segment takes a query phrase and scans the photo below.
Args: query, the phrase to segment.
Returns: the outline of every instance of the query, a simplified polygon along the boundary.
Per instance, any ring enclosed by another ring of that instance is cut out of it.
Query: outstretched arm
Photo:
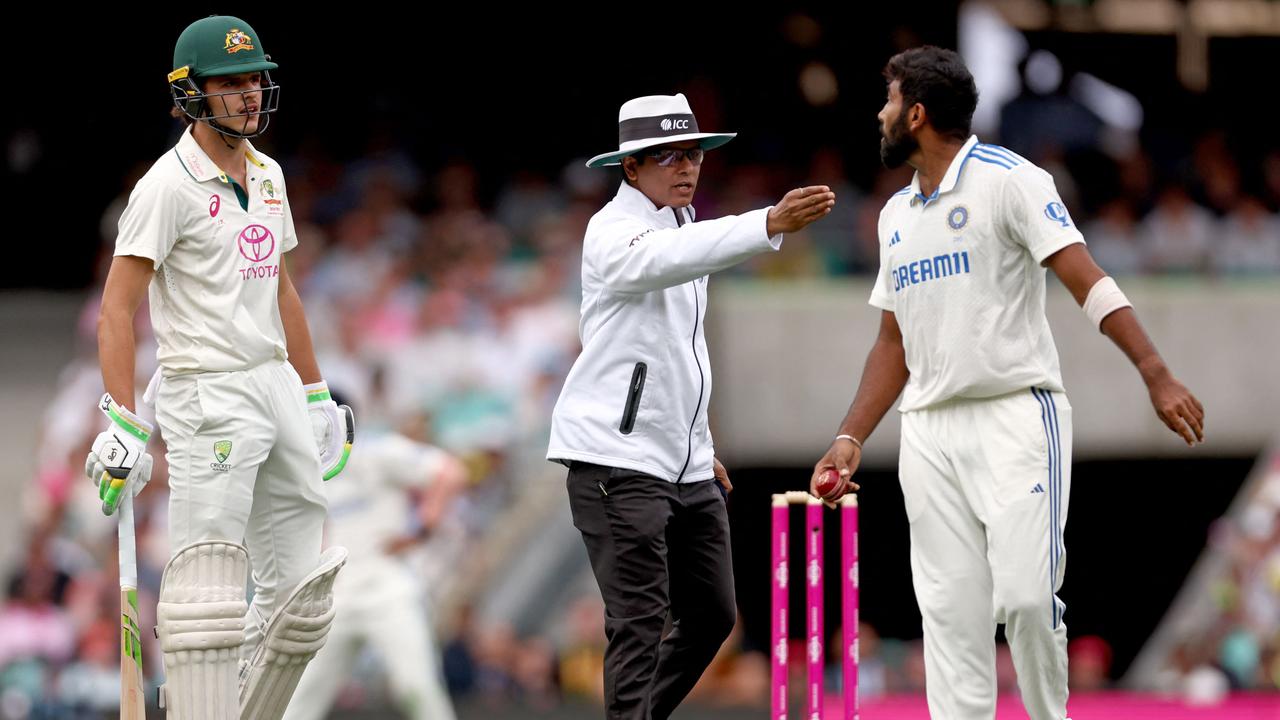
[[[810,186],[789,191],[775,206],[734,216],[686,224],[679,228],[654,229],[632,217],[615,217],[588,225],[584,246],[584,266],[596,273],[605,287],[615,292],[640,293],[676,286],[735,265],[757,254],[780,248],[783,233],[795,232],[826,216],[834,206],[835,196],[827,186]]]

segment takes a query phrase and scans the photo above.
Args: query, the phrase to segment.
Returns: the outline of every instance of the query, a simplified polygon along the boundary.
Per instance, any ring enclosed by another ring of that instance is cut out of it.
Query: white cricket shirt
[[[324,487],[329,506],[329,514],[326,529],[326,546],[345,546],[349,553],[348,565],[339,576],[344,585],[358,578],[359,584],[372,585],[380,574],[393,578],[403,571],[403,563],[387,555],[386,546],[410,532],[415,522],[415,506],[409,494],[410,490],[427,488],[442,469],[449,456],[443,451],[394,433],[376,433],[360,438],[354,446],[348,463],[340,477],[325,483]]]
[[[174,148],[159,159],[135,186],[120,220],[115,255],[151,259],[156,272],[149,289],[151,319],[158,345],[157,360],[163,375],[244,370],[273,358],[287,360],[286,344],[277,298],[281,255],[298,244],[279,165],[250,146],[245,154],[247,188],[239,188],[199,147],[188,128]]]
[[[1040,262],[1070,244],[1083,242],[1048,173],[1007,149],[979,143],[975,135],[960,149],[936,191],[928,197],[921,195],[918,172],[912,183],[888,200],[878,223],[881,265],[869,304],[894,313],[901,329],[909,377],[899,409],[904,412],[925,408],[955,398],[988,398],[1031,387],[1063,391],[1057,352],[1044,311],[1046,271]]]

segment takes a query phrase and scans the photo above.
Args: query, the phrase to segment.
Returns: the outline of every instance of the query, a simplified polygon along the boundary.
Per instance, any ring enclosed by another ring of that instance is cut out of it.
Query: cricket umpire
[[[590,159],[588,167],[621,166],[622,181],[616,196],[590,220],[584,237],[580,333],[583,350],[572,368],[554,410],[548,459],[568,465],[567,489],[575,525],[581,532],[605,603],[607,646],[604,673],[607,718],[667,718],[697,681],[733,627],[736,617],[726,497],[731,485],[723,465],[716,459],[707,414],[712,384],[704,327],[708,276],[763,252],[779,250],[784,233],[797,231],[829,213],[836,199],[825,185],[789,191],[774,207],[695,223],[693,201],[705,152],[729,142],[735,134],[702,132],[684,95],[638,97],[623,104],[619,113],[619,148]],[[661,637],[670,611],[671,632]]]

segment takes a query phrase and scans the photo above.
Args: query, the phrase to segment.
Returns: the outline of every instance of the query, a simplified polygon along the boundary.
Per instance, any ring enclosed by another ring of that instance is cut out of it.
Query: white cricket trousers
[[[172,551],[196,542],[214,540],[245,544],[249,552],[255,593],[246,618],[246,640],[240,655],[248,659],[261,640],[262,630],[278,602],[318,565],[327,507],[316,445],[300,377],[289,363],[273,360],[245,371],[196,373],[163,378],[158,393],[155,413],[166,444],[170,476],[169,538]]]
[[[899,474],[910,528],[913,583],[923,621],[927,696],[931,716],[940,720],[989,720],[995,716],[996,691],[994,634],[998,623],[1004,623],[1025,708],[1032,720],[1062,720],[1066,717],[1067,673],[1065,606],[1055,595],[1064,577],[1065,553],[1063,541],[1070,487],[1071,453],[1071,409],[1064,394],[1033,388],[994,398],[950,401],[936,407],[903,413]]]
[[[382,577],[363,588],[339,581],[335,586],[335,606],[343,621],[334,624],[324,646],[306,668],[283,720],[324,720],[351,674],[362,650],[367,647],[373,649],[384,666],[391,695],[396,706],[409,720],[454,720],[455,714],[437,660],[439,656],[426,608],[417,593],[395,591],[399,583],[379,581],[389,579]],[[392,568],[391,573],[404,573],[401,568]]]

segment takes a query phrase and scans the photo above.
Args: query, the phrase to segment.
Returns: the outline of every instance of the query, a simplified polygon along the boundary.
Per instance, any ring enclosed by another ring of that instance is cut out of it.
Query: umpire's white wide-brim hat
[[[737,133],[700,133],[696,121],[685,95],[679,93],[672,96],[648,96],[632,99],[622,105],[619,112],[619,146],[617,150],[595,156],[587,162],[587,167],[600,167],[620,164],[623,158],[646,148],[671,143],[698,139],[703,150],[709,150],[725,144],[735,137]]]

